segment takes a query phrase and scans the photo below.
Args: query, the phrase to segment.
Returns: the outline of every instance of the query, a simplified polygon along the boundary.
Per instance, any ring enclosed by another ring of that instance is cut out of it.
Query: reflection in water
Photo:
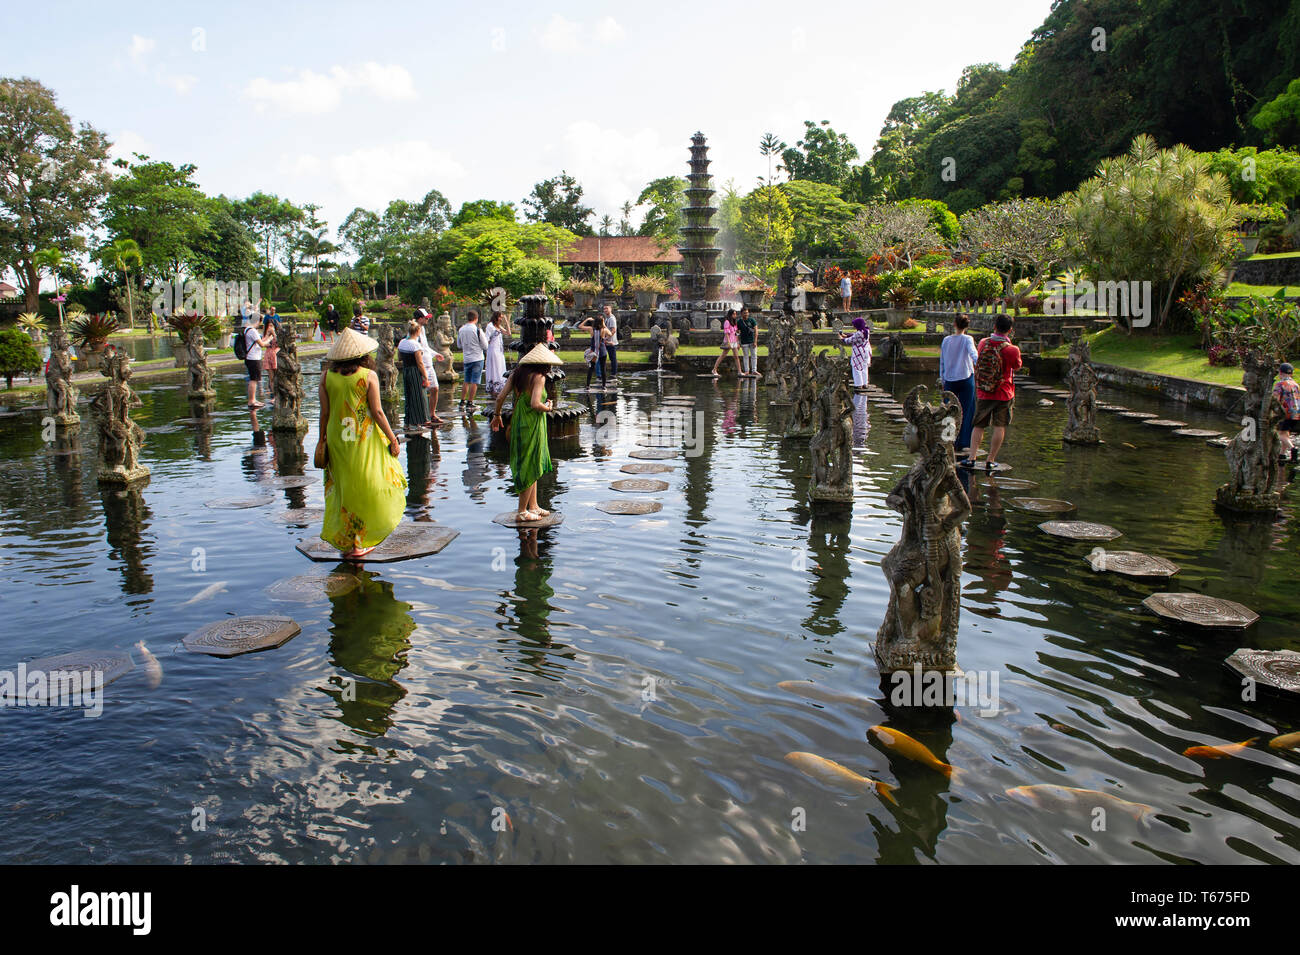
[[[128,594],[147,594],[153,591],[153,578],[149,575],[146,561],[152,554],[152,547],[144,542],[144,532],[148,529],[152,516],[149,508],[145,502],[142,485],[135,485],[125,488],[100,488],[108,540],[111,550],[109,556],[121,560],[122,590]]]
[[[868,418],[868,402],[866,393],[853,393],[851,398],[853,408],[852,415],[853,445],[854,449],[860,449],[865,447],[868,433],[870,428]]]
[[[417,522],[434,520],[429,500],[436,476],[436,468],[432,464],[440,455],[439,434],[435,431],[430,434],[411,437],[406,444],[408,479],[407,510]]]
[[[828,637],[850,630],[854,621],[840,616],[849,592],[843,582],[850,576],[848,554],[850,545],[849,522],[847,513],[815,509],[811,520],[809,534],[810,566],[810,600],[809,613],[803,625],[808,632]]]
[[[362,582],[360,586],[346,593],[331,597],[329,656],[332,663],[356,679],[349,682],[331,676],[332,688],[326,691],[336,700],[341,721],[366,736],[381,737],[393,726],[393,709],[407,693],[395,678],[407,665],[407,656],[416,624],[410,613],[412,605],[394,598],[393,584],[368,571],[354,570],[350,565],[340,564],[334,572],[356,573]]]

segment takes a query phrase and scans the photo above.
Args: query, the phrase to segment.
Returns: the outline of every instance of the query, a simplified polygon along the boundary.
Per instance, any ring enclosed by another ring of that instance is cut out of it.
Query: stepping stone
[[[359,561],[347,557],[348,562],[361,563],[388,563],[429,556],[439,553],[459,535],[459,531],[439,524],[420,522],[400,523],[389,536]],[[314,562],[339,562],[345,560],[340,551],[319,538],[301,541],[295,548]]]
[[[1038,405],[1044,407],[1054,407],[1055,402],[1050,399],[1045,398],[1038,401]]]
[[[696,402],[696,398],[689,396],[666,396],[661,400],[666,404],[693,404]]]
[[[143,429],[145,434],[152,435],[162,435],[176,433],[188,430],[184,425],[166,425],[148,428]]]
[[[1178,565],[1164,558],[1135,551],[1101,551],[1084,558],[1096,572],[1112,572],[1127,576],[1141,578],[1157,578],[1166,579],[1178,573],[1180,569]]]
[[[644,448],[628,453],[630,458],[646,460],[664,460],[676,458],[680,456],[680,452],[675,450],[652,448]]]
[[[1206,441],[1206,444],[1211,447],[1220,448],[1226,448],[1231,444],[1231,439],[1225,436],[1220,436]]]
[[[493,518],[493,522],[510,528],[549,528],[561,525],[564,520],[564,515],[557,511],[553,511],[545,517],[537,521],[523,522],[517,521],[517,510],[511,510],[497,515]]]
[[[989,483],[994,487],[1005,490],[1033,490],[1039,488],[1039,483],[1032,481],[1023,479],[1000,477],[994,471],[994,475],[989,479]]]
[[[96,674],[102,674],[103,685],[107,685],[134,669],[134,664],[129,654],[123,651],[80,650],[30,661],[26,665],[27,672],[40,671],[48,676],[54,673],[85,673],[93,681]]]
[[[1178,593],[1157,593],[1146,598],[1142,603],[1147,609],[1166,620],[1205,628],[1224,629],[1244,629],[1258,621],[1258,615],[1248,608],[1235,602],[1198,593]]]
[[[672,379],[674,380],[681,379],[683,376],[679,374],[666,372],[660,372],[658,377],[662,379]]]
[[[1118,413],[1118,417],[1137,420],[1158,419],[1157,415],[1151,413],[1135,411],[1127,411]]]
[[[1039,529],[1050,535],[1069,539],[1085,541],[1109,541],[1121,537],[1123,533],[1108,525],[1083,521],[1049,521],[1038,525]]]
[[[1013,469],[1011,465],[1000,462],[995,462],[991,464],[986,463],[970,468],[965,469],[978,473],[982,473],[996,475],[1010,473]],[[981,452],[980,457],[983,457],[986,452]]]
[[[596,505],[597,509],[609,514],[628,515],[644,515],[659,512],[662,508],[662,503],[655,501],[631,500],[614,501],[602,502]]]
[[[1209,429],[1187,428],[1174,430],[1173,434],[1180,436],[1196,438],[1209,438],[1222,436],[1222,432]]]
[[[639,439],[635,442],[636,446],[654,448],[677,448],[681,446],[681,440],[668,442],[656,441],[646,438],[644,439]]]
[[[306,526],[323,522],[325,512],[324,508],[299,508],[295,509],[289,509],[277,515],[274,519],[285,524],[298,524]]]
[[[277,581],[266,588],[264,592],[273,600],[281,601],[308,602],[330,598],[350,592],[360,586],[360,580],[353,574],[337,572],[324,575],[309,574],[290,577]]]
[[[1266,689],[1286,694],[1294,700],[1300,698],[1300,653],[1290,650],[1268,651],[1255,649],[1239,648],[1224,661],[1227,666],[1242,676],[1252,679]]]
[[[613,489],[624,492],[656,492],[666,490],[670,487],[668,482],[652,479],[625,479],[612,482],[609,486]]]
[[[1104,403],[1098,403],[1097,408],[1104,411],[1113,412],[1126,412],[1130,410],[1126,407],[1121,405],[1108,404]]]
[[[1066,398],[1070,397],[1070,392],[1065,390],[1048,388],[1042,390],[1042,393],[1055,397]]]
[[[1141,423],[1146,426],[1174,429],[1188,428],[1188,423],[1171,419],[1165,419],[1153,418],[1144,420]]]
[[[649,474],[666,473],[675,470],[674,466],[654,463],[630,463],[622,466],[619,470],[624,473],[639,474]]]
[[[646,398],[655,397],[654,393],[647,392],[625,391],[621,393],[623,397],[634,398]]]
[[[272,503],[275,498],[269,497],[245,498],[222,498],[205,501],[205,507],[217,509],[245,509],[259,507]]]
[[[301,632],[301,626],[290,618],[277,616],[245,616],[220,620],[202,627],[183,638],[182,643],[188,651],[222,657],[230,657],[279,647]]]
[[[1010,499],[1009,503],[1019,509],[1034,513],[1055,514],[1073,513],[1077,508],[1070,502],[1058,499],[1022,497]]]
[[[280,489],[289,489],[306,487],[318,483],[318,479],[312,476],[304,475],[287,475],[273,478],[263,482],[268,486]]]

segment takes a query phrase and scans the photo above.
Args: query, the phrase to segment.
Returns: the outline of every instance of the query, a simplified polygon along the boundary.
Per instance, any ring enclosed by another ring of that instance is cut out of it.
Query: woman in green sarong
[[[327,456],[325,467],[325,511],[321,539],[341,551],[344,559],[361,559],[387,537],[400,521],[405,507],[407,480],[397,462],[400,445],[381,406],[378,380],[371,355],[379,342],[350,328],[341,333],[327,355],[328,369],[322,373],[319,389],[320,407],[320,433],[326,436]]]
[[[512,416],[509,427],[510,464],[519,501],[517,520],[520,524],[540,521],[551,513],[537,505],[536,483],[542,475],[555,468],[549,453],[546,413],[555,409],[546,396],[546,372],[548,366],[562,364],[561,360],[543,344],[538,344],[520,360],[497,396],[491,422],[492,431],[498,431],[502,424],[501,409],[506,396],[513,396]]]

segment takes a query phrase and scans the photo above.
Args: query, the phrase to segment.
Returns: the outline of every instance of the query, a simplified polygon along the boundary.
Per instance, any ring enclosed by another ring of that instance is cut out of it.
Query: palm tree
[[[100,251],[99,258],[101,265],[108,270],[120,271],[123,275],[127,293],[128,319],[129,328],[133,329],[134,313],[130,269],[132,265],[143,266],[143,257],[138,244],[134,239],[120,238],[107,245]],[[152,320],[149,324],[152,331]]]
[[[610,236],[611,232],[610,231],[613,225],[613,221],[610,215],[604,215],[601,220],[600,227],[600,234],[603,236]]]
[[[63,314],[62,303],[57,301],[58,297],[58,289],[59,271],[64,265],[64,257],[61,251],[56,248],[47,248],[33,253],[32,260],[38,271],[43,268],[49,272],[55,283],[55,295],[59,327],[63,326]]]
[[[621,208],[622,218],[619,225],[619,236],[629,236],[633,234],[631,222],[631,216],[633,207],[633,203],[629,200],[624,203]]]
[[[318,232],[314,233],[303,229],[296,244],[304,259],[304,265],[307,259],[311,259],[316,276],[316,290],[319,295],[321,286],[320,275],[321,258],[338,251],[338,247],[324,238],[327,228],[321,228]]]
[[[769,238],[772,228],[774,194],[771,190],[773,185],[772,157],[785,148],[786,144],[780,140],[775,134],[768,132],[760,139],[760,154],[768,160],[768,175],[765,184],[769,190],[767,194],[766,227],[764,234],[763,263],[763,269],[766,277],[768,267],[769,255]]]

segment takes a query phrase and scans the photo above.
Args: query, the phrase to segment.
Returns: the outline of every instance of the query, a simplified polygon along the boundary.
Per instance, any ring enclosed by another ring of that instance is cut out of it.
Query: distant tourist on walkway
[[[324,318],[323,331],[323,337],[324,341],[329,342],[333,340],[333,336],[339,334],[341,327],[340,316],[334,303],[330,302],[327,306]]]
[[[489,394],[496,396],[504,386],[506,378],[505,341],[511,333],[509,318],[503,312],[493,312],[487,331],[488,346],[485,370],[486,386]]]
[[[404,390],[405,424],[407,430],[424,428],[429,422],[429,413],[427,403],[428,377],[426,373],[423,352],[419,341],[420,325],[415,320],[408,324],[407,337],[400,342],[397,349],[400,361]]]
[[[436,412],[439,396],[439,380],[435,370],[435,362],[446,361],[445,357],[430,346],[427,335],[427,327],[432,313],[422,308],[417,308],[415,316],[419,329],[418,339],[422,350],[422,356],[428,384],[428,409],[431,422],[436,425],[442,424],[444,420]]]
[[[548,446],[546,413],[554,409],[546,394],[546,374],[548,366],[563,365],[558,356],[543,344],[538,344],[519,361],[496,400],[491,419],[491,428],[495,433],[502,425],[501,409],[507,395],[513,395],[512,415],[509,428],[509,455],[515,490],[519,497],[517,521],[524,523],[540,521],[551,513],[537,505],[536,483],[542,475],[554,469]]]
[[[477,310],[472,309],[467,312],[467,321],[457,332],[457,344],[463,355],[463,373],[462,396],[459,406],[461,413],[473,417],[475,413],[473,403],[479,386],[483,381],[488,342],[487,337],[479,323],[480,316]]]
[[[851,366],[854,388],[862,389],[867,387],[872,353],[870,342],[870,330],[864,317],[856,317],[852,322],[854,330],[851,334],[841,337],[841,341],[851,348]]]
[[[605,337],[606,341],[605,345],[609,366],[609,377],[613,380],[618,378],[618,318],[614,313],[611,306],[607,304],[603,308],[602,320],[607,333]]]
[[[738,325],[739,340],[742,356],[743,377],[758,378],[757,365],[757,321],[751,316],[748,306],[743,306],[740,311]]]
[[[263,325],[272,324],[278,328],[281,324],[281,318],[278,316],[275,305],[270,305],[267,312],[263,315]]]
[[[842,277],[840,284],[840,296],[842,300],[842,310],[847,312],[850,308],[852,293],[852,284],[850,279],[847,274]]]
[[[1291,436],[1300,434],[1300,386],[1293,378],[1294,368],[1290,363],[1284,362],[1279,365],[1279,379],[1274,386],[1273,394],[1283,407],[1286,417],[1278,426],[1278,430],[1283,456],[1294,462],[1300,451],[1296,443],[1298,439]]]
[[[349,328],[340,335],[326,355],[328,365],[319,384],[320,419],[318,432],[326,437],[325,488],[325,513],[320,538],[342,552],[344,559],[360,559],[390,535],[401,519],[406,503],[407,479],[396,461],[400,446],[383,410],[372,355],[379,342]]]
[[[588,330],[591,335],[591,343],[584,353],[584,359],[588,364],[586,387],[590,389],[592,374],[598,369],[602,388],[606,387],[607,383],[606,369],[607,355],[607,346],[609,331],[602,320],[587,318],[578,326],[578,330]]]
[[[977,467],[976,460],[986,427],[993,427],[986,467],[992,470],[1006,437],[1006,432],[1012,420],[1012,409],[1015,391],[1012,376],[1022,365],[1020,350],[1010,340],[1012,325],[1009,315],[1001,314],[995,318],[995,333],[982,340],[978,347],[974,371],[976,391],[976,408],[968,454],[963,464],[969,467]]]
[[[245,364],[248,378],[247,393],[249,407],[254,409],[264,407],[264,403],[258,400],[258,387],[262,377],[262,361],[265,348],[274,340],[272,336],[265,335],[256,315],[251,314],[245,318],[241,333],[244,338]]]
[[[720,352],[710,373],[711,377],[716,378],[720,377],[719,370],[720,361],[730,353],[735,362],[737,377],[741,377],[741,368],[739,354],[739,327],[736,316],[736,310],[729,307],[722,323],[722,342]]]
[[[954,320],[952,333],[942,340],[940,351],[940,376],[942,388],[956,394],[962,410],[962,425],[954,445],[957,453],[964,453],[969,446],[973,427],[976,404],[976,392],[974,371],[978,353],[973,339],[966,331],[970,324],[968,316],[959,313]]]
[[[348,328],[363,335],[368,335],[370,325],[370,321],[369,317],[363,314],[363,302],[357,300],[353,305],[353,317]]]

